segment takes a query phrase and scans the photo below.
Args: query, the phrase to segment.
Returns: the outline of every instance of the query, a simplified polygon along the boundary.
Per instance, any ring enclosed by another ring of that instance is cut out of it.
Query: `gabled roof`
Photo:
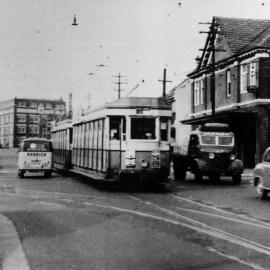
[[[228,45],[231,50],[232,54],[237,54],[244,51],[248,48],[250,49],[260,47],[270,47],[270,20],[254,19],[231,18],[223,17],[214,17],[220,30],[220,35],[224,36],[225,39]]]
[[[213,17],[209,32],[205,44],[200,61],[196,69],[189,74],[193,74],[202,69],[206,68],[209,64],[211,60],[212,55],[211,46],[211,40],[215,39],[215,49],[221,49],[221,51],[216,51],[215,54],[216,58],[214,63],[218,63],[224,60],[227,60],[253,50],[256,49],[270,49],[270,20],[254,19],[233,18],[223,17]]]

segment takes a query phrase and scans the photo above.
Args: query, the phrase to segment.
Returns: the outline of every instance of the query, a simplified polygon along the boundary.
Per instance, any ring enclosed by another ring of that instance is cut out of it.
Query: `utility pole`
[[[163,80],[157,80],[163,83],[163,87],[162,98],[165,99],[166,97],[166,84],[167,82],[171,82],[173,81],[166,80],[166,67],[163,71]]]
[[[210,90],[211,103],[212,119],[214,119],[215,115],[215,63],[215,53],[218,52],[223,52],[226,50],[219,49],[215,49],[215,43],[216,37],[218,33],[219,32],[217,23],[213,20],[212,23],[198,23],[201,24],[210,24],[209,31],[201,31],[198,33],[207,33],[209,36],[208,40],[209,44],[209,47],[204,49],[200,49],[200,50],[205,52],[206,51],[211,52],[211,64],[210,68],[211,76],[211,82],[210,86],[211,92]]]
[[[121,85],[123,84],[127,84],[126,82],[122,82],[121,79],[121,78],[128,77],[126,76],[122,76],[120,73],[116,76],[112,76],[118,78],[118,81],[114,83],[118,85],[118,89],[115,89],[113,90],[118,92],[118,99],[122,98],[121,97],[121,91],[125,91],[121,89]]]

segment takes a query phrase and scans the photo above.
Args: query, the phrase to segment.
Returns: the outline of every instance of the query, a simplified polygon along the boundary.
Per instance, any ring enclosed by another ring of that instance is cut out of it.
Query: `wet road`
[[[269,214],[270,200],[261,201],[256,198],[255,189],[249,183],[252,177],[246,176],[240,186],[234,186],[229,179],[222,179],[221,183],[215,184],[206,181],[200,184],[193,183],[191,175],[186,182],[172,182],[166,191],[149,188],[133,187],[123,190],[117,186],[91,183],[88,179],[78,176],[52,174],[52,178],[46,179],[37,174],[28,174],[23,180],[17,177],[15,166],[15,151],[0,149],[0,198],[1,222],[0,260],[2,269],[134,269],[270,269],[270,219]]]

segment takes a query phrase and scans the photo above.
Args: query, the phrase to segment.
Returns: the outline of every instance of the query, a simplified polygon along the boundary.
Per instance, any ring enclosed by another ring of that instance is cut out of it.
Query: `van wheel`
[[[22,178],[24,177],[25,172],[23,171],[19,171],[18,174],[19,177]]]
[[[52,173],[52,171],[45,171],[44,173],[44,177],[49,178],[51,177]]]
[[[257,194],[258,198],[262,200],[266,199],[268,194],[268,190],[264,189],[263,186],[262,182],[259,180],[258,179],[258,183],[256,189]]]
[[[235,184],[239,185],[241,183],[242,177],[241,179],[241,174],[236,174],[232,176],[233,184]]]

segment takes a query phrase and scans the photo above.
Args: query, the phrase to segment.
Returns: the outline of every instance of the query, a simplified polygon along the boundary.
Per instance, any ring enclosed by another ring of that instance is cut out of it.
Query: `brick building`
[[[213,17],[203,51],[195,70],[188,75],[192,82],[191,90],[192,94],[191,103],[192,112],[182,123],[196,125],[209,121],[227,122],[235,133],[236,137],[237,154],[244,162],[245,167],[253,167],[255,163],[259,161],[265,148],[270,145],[270,20],[246,19],[219,17]]]
[[[66,113],[66,104],[62,99],[56,100],[32,99],[16,98],[0,102],[0,143],[1,147],[17,147],[22,139],[29,137],[37,137],[50,138],[51,121],[62,118]]]

